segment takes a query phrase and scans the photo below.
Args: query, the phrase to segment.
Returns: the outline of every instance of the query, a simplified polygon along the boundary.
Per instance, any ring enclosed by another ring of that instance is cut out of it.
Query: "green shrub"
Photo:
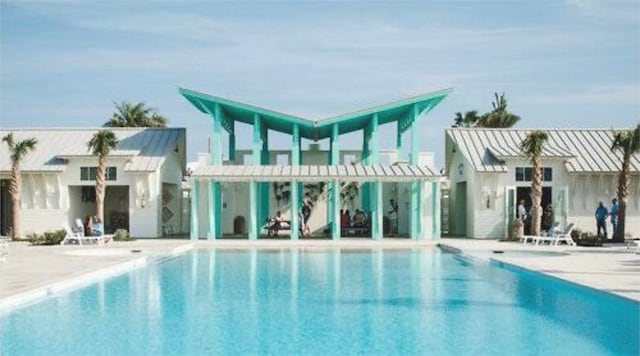
[[[27,235],[27,240],[33,245],[59,245],[66,235],[66,232],[63,230],[57,230],[55,231],[48,231],[41,234],[34,233]]]
[[[113,239],[115,241],[131,241],[133,240],[126,229],[117,229],[114,234]]]

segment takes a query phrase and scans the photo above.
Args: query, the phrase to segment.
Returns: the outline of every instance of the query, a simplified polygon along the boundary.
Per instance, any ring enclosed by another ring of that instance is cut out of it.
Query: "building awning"
[[[439,176],[425,166],[403,164],[401,165],[336,165],[332,166],[323,165],[279,166],[275,165],[257,166],[236,165],[218,166],[205,166],[196,168],[190,177],[200,180],[211,180],[223,182],[248,182],[252,181],[261,182],[286,181],[314,182],[341,181],[356,181],[369,182],[373,181],[390,182],[404,182],[427,181],[437,179]]]

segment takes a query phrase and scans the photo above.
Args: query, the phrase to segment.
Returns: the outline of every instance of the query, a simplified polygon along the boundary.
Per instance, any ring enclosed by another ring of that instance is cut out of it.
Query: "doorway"
[[[530,213],[532,205],[531,198],[531,187],[517,187],[516,193],[518,205],[520,201],[524,200],[525,204],[525,208],[528,212],[527,217],[527,221],[525,222],[524,231],[525,235],[530,235],[531,215]],[[542,223],[542,230],[548,230],[553,223],[553,216],[549,217],[547,212],[548,208],[546,207],[550,207],[552,203],[552,187],[542,187],[542,195],[541,204],[543,208]],[[553,209],[551,209],[550,212],[552,215]]]
[[[12,209],[11,205],[11,201],[9,191],[9,180],[0,180],[0,235],[4,236],[8,235],[11,224]]]
[[[450,229],[451,233],[458,236],[465,236],[467,231],[466,227],[467,219],[467,182],[456,182],[456,186],[453,212],[449,213]]]
[[[130,232],[129,211],[129,186],[107,186],[105,190],[104,209],[104,223],[105,233],[110,234],[114,233],[118,229],[125,229]],[[86,225],[86,218],[95,214],[96,210],[95,191],[95,186],[69,186],[70,218],[72,222],[76,219],[81,219]]]

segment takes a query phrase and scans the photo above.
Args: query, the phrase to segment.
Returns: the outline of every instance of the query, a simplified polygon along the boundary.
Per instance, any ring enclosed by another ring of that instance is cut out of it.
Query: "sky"
[[[517,127],[528,128],[585,127],[609,128],[633,126],[640,121],[640,1],[596,0],[363,2],[279,1],[205,2],[183,1],[0,1],[0,126],[4,128],[40,126],[99,127],[112,116],[114,101],[144,102],[169,118],[171,126],[187,128],[189,159],[195,159],[196,153],[206,151],[211,122],[177,93],[180,86],[316,120],[451,86],[454,92],[420,122],[421,150],[436,152],[437,169],[443,167],[444,128],[451,126],[455,112],[471,110],[490,111],[494,92],[506,92],[510,110],[523,118]],[[290,149],[290,137],[272,132],[269,139],[271,149]],[[341,139],[341,149],[360,149],[361,133],[352,133]],[[394,148],[395,126],[382,129],[381,148]],[[248,126],[237,128],[238,148],[248,148],[250,133]]]

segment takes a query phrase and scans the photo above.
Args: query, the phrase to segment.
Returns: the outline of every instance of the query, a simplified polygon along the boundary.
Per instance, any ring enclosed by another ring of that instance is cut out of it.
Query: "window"
[[[80,167],[80,181],[95,181],[97,173],[97,167]],[[105,178],[108,181],[113,181],[117,180],[117,171],[116,167],[106,167]]]
[[[515,178],[516,182],[531,182],[533,179],[533,167],[516,167],[515,172]],[[542,180],[548,182],[552,181],[552,167],[543,167],[542,170],[543,170],[542,175]]]

